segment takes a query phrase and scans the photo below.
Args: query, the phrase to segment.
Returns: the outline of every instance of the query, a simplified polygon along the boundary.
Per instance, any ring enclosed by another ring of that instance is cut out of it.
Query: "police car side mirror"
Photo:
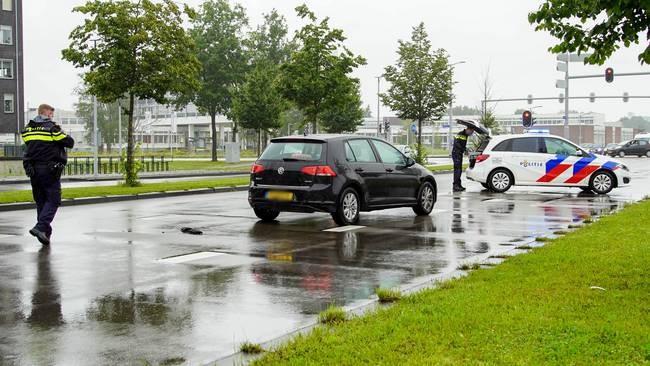
[[[576,154],[574,155],[579,156],[583,156],[583,153],[581,149],[577,149]]]

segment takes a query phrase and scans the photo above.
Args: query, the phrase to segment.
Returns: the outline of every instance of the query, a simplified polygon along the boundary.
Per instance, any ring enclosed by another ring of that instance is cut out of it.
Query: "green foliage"
[[[239,5],[231,6],[227,0],[207,0],[202,3],[193,22],[193,26],[189,33],[197,46],[198,56],[203,69],[199,77],[200,85],[197,92],[191,95],[186,95],[185,101],[191,100],[202,112],[210,115],[212,136],[216,136],[216,114],[222,114],[231,117],[233,93],[243,84],[249,63],[249,55],[246,51],[244,41],[245,31],[248,25],[248,21],[244,8]],[[212,138],[212,160],[217,161],[217,139]],[[238,128],[235,123],[233,130],[233,142]]]
[[[470,116],[480,115],[481,113],[482,112],[478,109],[474,107],[464,106],[454,106],[452,109],[452,114],[458,116]]]
[[[152,99],[161,104],[171,103],[176,96],[190,94],[198,87],[197,76],[201,67],[195,55],[194,43],[187,35],[183,27],[184,15],[192,16],[193,12],[186,6],[183,10],[171,0],[164,0],[156,2],[145,0],[134,2],[127,0],[104,1],[90,0],[83,5],[74,8],[74,12],[82,14],[85,18],[83,24],[74,28],[70,35],[70,46],[62,51],[63,58],[79,68],[86,68],[83,78],[87,94],[96,96],[100,102],[111,103],[123,98],[128,98],[130,104],[124,109],[128,117],[127,132],[127,155],[125,181],[129,184],[137,184],[137,175],[133,162],[134,139],[133,134],[133,116],[135,99]]]
[[[303,112],[308,123],[312,123],[312,131],[317,133],[319,124],[329,131],[341,130],[342,126],[346,126],[355,122],[356,113],[352,110],[360,98],[358,94],[358,80],[348,76],[356,67],[365,64],[365,58],[355,55],[343,45],[345,38],[342,30],[330,28],[328,18],[318,21],[314,13],[308,9],[306,5],[301,5],[296,8],[299,17],[309,22],[295,33],[294,40],[298,48],[291,56],[289,61],[281,66],[280,89],[284,97],[293,103]],[[345,109],[334,122],[325,118],[324,113],[330,119],[342,105]],[[360,105],[356,106],[361,110]]]
[[[347,88],[343,88],[342,94],[337,95],[337,98],[331,100],[321,115],[321,124],[326,133],[351,133],[356,131],[359,126],[363,123],[363,114],[362,103],[358,83],[354,82]]]
[[[291,134],[295,131],[305,126],[306,121],[304,114],[301,110],[294,106],[291,106],[281,114],[280,120],[282,125],[281,128],[280,135]]]
[[[402,294],[399,290],[393,289],[382,288],[378,288],[375,290],[375,294],[377,295],[379,302],[384,303],[390,303],[398,301],[402,298]]]
[[[610,56],[622,46],[628,48],[632,44],[639,44],[640,34],[650,35],[650,14],[648,1],[611,0],[607,1],[597,0],[582,2],[577,2],[573,0],[546,0],[537,11],[530,13],[528,17],[529,22],[536,25],[535,29],[547,31],[561,41],[549,49],[553,53],[577,52],[582,53],[592,52],[593,54],[585,59],[585,63],[602,65]],[[643,64],[650,64],[650,46],[646,45],[638,57],[639,62]]]
[[[243,128],[256,130],[258,135],[258,154],[261,153],[260,139],[263,132],[267,132],[281,127],[280,116],[285,107],[285,103],[277,88],[276,77],[278,72],[277,66],[267,63],[260,62],[247,74],[243,86],[233,95],[233,100],[232,115]]]
[[[650,117],[634,116],[629,117],[624,117],[620,119],[623,127],[629,128],[633,128],[645,131],[650,131]]]
[[[343,308],[334,305],[330,305],[327,309],[318,314],[318,319],[319,323],[323,324],[332,325],[338,324],[343,322],[346,320],[347,316]]]
[[[499,131],[499,124],[496,118],[492,109],[488,108],[487,108],[483,114],[482,113],[479,122],[485,127],[489,129],[490,129],[492,134],[497,134]]]
[[[399,40],[398,59],[395,65],[386,67],[384,77],[391,84],[387,92],[381,95],[382,102],[396,112],[399,118],[417,121],[418,125],[417,144],[421,146],[422,125],[424,121],[440,119],[447,110],[452,97],[451,93],[452,71],[448,61],[448,55],[444,49],[433,50],[423,23],[414,27],[410,41]],[[418,160],[419,164],[424,161]]]
[[[371,108],[370,105],[366,105],[365,109],[363,111],[363,117],[366,118],[371,118],[373,117],[373,113]]]
[[[263,347],[259,344],[249,342],[245,342],[240,345],[240,350],[242,353],[249,354],[259,354],[263,352],[265,352],[264,351]]]
[[[106,144],[110,154],[112,145],[118,143],[119,131],[119,102],[124,104],[124,100],[119,100],[114,102],[108,103],[97,102],[97,123],[98,129],[101,139],[99,149],[101,152],[102,142]],[[92,96],[87,93],[83,87],[77,89],[78,101],[75,105],[76,115],[84,120],[86,126],[85,139],[91,143],[93,140],[93,109]],[[122,127],[122,132],[126,137],[127,131],[125,122]]]
[[[256,30],[251,33],[246,41],[253,63],[264,62],[273,65],[280,65],[286,62],[290,59],[291,54],[296,48],[295,43],[288,39],[288,27],[285,18],[274,9],[269,13],[264,15],[264,22],[258,26]]]

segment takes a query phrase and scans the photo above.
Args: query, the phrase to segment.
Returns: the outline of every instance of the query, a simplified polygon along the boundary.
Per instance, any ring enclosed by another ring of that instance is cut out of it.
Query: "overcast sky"
[[[480,106],[480,82],[488,66],[494,86],[494,96],[498,98],[524,97],[529,94],[536,96],[555,96],[564,91],[555,88],[555,80],[564,76],[555,70],[556,65],[555,56],[546,51],[555,41],[547,33],[535,32],[527,20],[527,14],[541,4],[542,0],[493,0],[489,1],[395,0],[322,0],[305,2],[320,17],[329,16],[332,25],[344,30],[349,48],[367,59],[367,65],[360,67],[354,74],[360,79],[364,104],[370,104],[375,115],[377,104],[377,75],[381,74],[385,66],[394,63],[396,56],[397,40],[409,38],[413,26],[421,21],[425,22],[433,47],[447,49],[453,62],[467,61],[456,68],[454,93],[457,105]],[[23,2],[24,19],[25,90],[27,103],[31,106],[46,102],[63,109],[71,109],[76,99],[73,90],[79,83],[78,72],[71,64],[61,59],[61,49],[67,47],[69,32],[83,19],[70,11],[75,6],[81,4],[80,0],[31,0]],[[582,96],[594,92],[598,95],[621,95],[626,91],[633,95],[649,95],[650,76],[642,77],[619,77],[611,84],[604,83],[604,78],[571,81],[571,96]],[[615,120],[627,114],[650,115],[650,100],[637,100],[626,103],[616,99],[593,103],[572,100],[571,109],[605,113],[608,120]],[[246,9],[252,26],[260,22],[262,14],[275,8],[287,18],[291,34],[301,24],[295,15],[294,7],[306,1],[288,0],[240,0]],[[605,66],[613,66],[616,72],[650,71],[650,67],[640,65],[636,58],[643,46],[634,45],[629,49],[622,49],[603,66],[585,66],[581,64],[570,64],[576,74],[604,73]],[[534,104],[543,106],[536,112],[553,113],[563,110],[563,105],[554,100]],[[497,104],[497,113],[512,113],[519,108],[527,108],[527,103],[504,103]],[[394,115],[390,110],[382,106],[381,116]],[[189,5],[198,6],[201,0],[188,0]]]

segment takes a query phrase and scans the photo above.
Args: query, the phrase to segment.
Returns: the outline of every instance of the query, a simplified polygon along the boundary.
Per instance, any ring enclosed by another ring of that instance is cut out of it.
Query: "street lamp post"
[[[450,99],[448,115],[449,119],[448,132],[448,139],[447,143],[450,156],[451,156],[452,148],[453,145],[452,140],[452,132],[453,114],[452,110],[453,104],[453,96]],[[450,65],[450,68],[452,68],[452,72],[450,75],[451,80],[450,87],[450,97],[453,91],[453,68],[455,65],[462,64],[466,63],[466,61],[458,61]]]
[[[93,95],[93,152],[93,175],[96,179],[98,175],[98,147],[97,124],[97,101],[96,96]]]
[[[376,76],[377,80],[377,137],[380,137],[381,133],[380,111],[380,81],[383,75],[378,75],[380,76]]]

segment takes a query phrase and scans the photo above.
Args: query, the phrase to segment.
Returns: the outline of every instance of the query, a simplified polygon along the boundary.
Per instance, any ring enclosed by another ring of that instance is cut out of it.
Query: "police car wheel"
[[[436,198],[436,194],[434,188],[430,182],[424,182],[419,189],[419,193],[417,199],[417,204],[413,208],[414,213],[419,216],[425,216],[430,214],[435,204]]]
[[[481,184],[485,189],[490,190],[490,186],[486,183],[481,183]]]
[[[590,184],[589,186],[592,191],[598,194],[606,194],[610,192],[614,187],[614,179],[611,173],[606,171],[600,171],[593,174],[590,180]]]
[[[355,189],[351,188],[346,188],[339,197],[336,212],[332,213],[331,215],[336,224],[341,226],[358,224],[359,219],[360,205],[359,196]]]
[[[273,221],[279,216],[280,212],[276,210],[261,208],[254,208],[254,211],[257,217],[263,221]]]
[[[624,155],[626,155],[624,151],[620,151],[618,155],[618,156],[622,158],[626,156]]]
[[[588,193],[592,192],[592,191],[591,187],[579,187],[582,191]]]
[[[511,188],[513,181],[511,174],[507,171],[503,169],[494,170],[489,176],[488,181],[489,189],[494,192],[501,193],[505,192]]]

